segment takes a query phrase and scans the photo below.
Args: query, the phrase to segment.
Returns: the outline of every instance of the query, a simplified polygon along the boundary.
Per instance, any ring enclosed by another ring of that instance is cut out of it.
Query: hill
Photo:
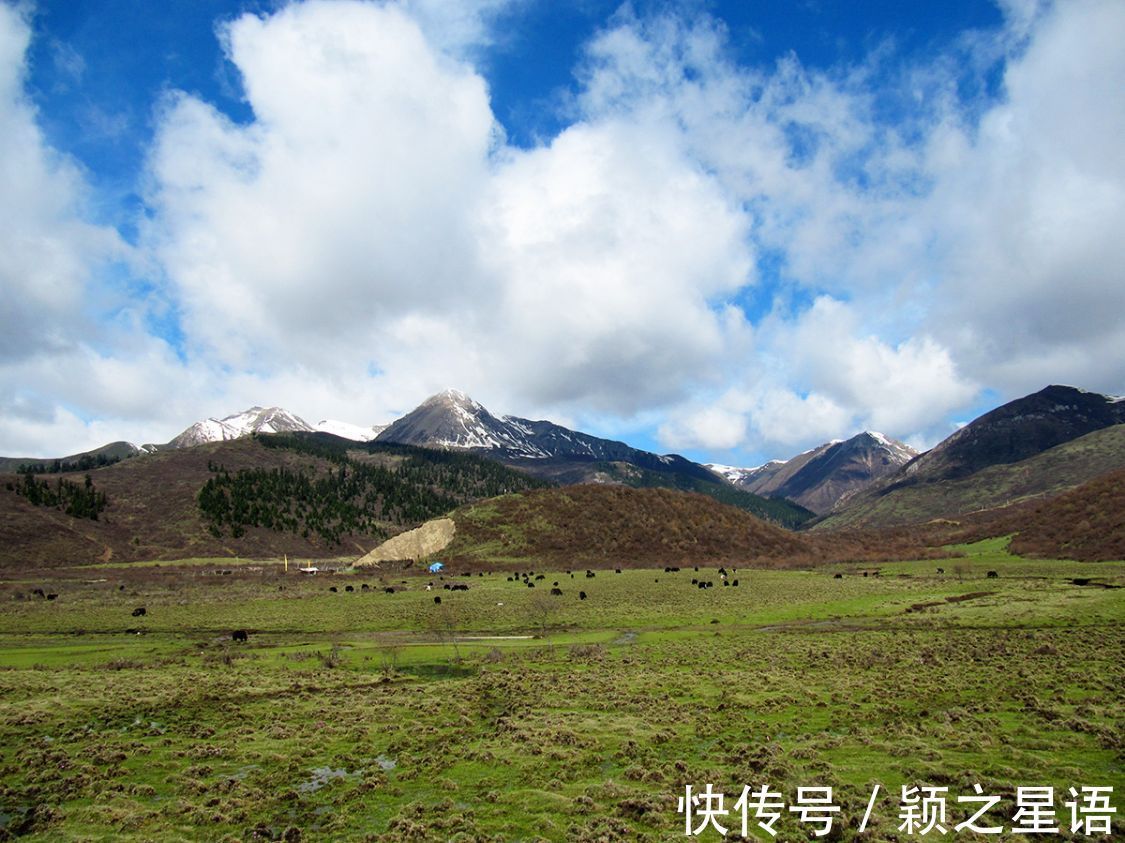
[[[1125,468],[1109,473],[1031,508],[1022,519],[1022,523],[1005,525],[1010,528],[1018,526],[1018,532],[1010,546],[1011,551],[1020,555],[1047,558],[1075,559],[1081,561],[1104,561],[1125,559]]]
[[[58,458],[12,457],[0,457],[0,474],[15,473],[23,468],[30,467],[38,473],[59,473],[85,471],[105,466],[146,452],[145,449],[124,441],[117,441],[92,450]]]
[[[453,512],[457,528],[453,542],[441,555],[462,566],[493,564],[563,567],[647,567],[721,561],[733,565],[772,562],[812,555],[815,550],[807,541],[732,506],[723,505],[704,495],[657,488],[637,489],[624,486],[591,484],[526,492],[470,505]]]
[[[975,512],[1007,507],[1017,503],[1058,494],[1125,465],[1125,425],[1114,425],[1085,435],[1018,462],[991,466],[965,477],[925,483],[898,483],[860,493],[848,506],[813,525],[811,529],[818,531],[848,527],[882,527],[920,523],[936,519],[953,519]]]
[[[1050,559],[1069,559],[1092,562],[1125,560],[1125,468],[1119,468],[1050,498],[1027,501],[1009,507],[972,514],[959,524],[956,541],[978,541],[983,538],[1010,536],[1009,550],[1021,556]]]
[[[55,507],[37,506],[19,492],[19,479],[11,475],[0,480],[0,564],[75,564],[95,561],[187,558],[195,556],[296,557],[323,558],[364,553],[388,537],[470,501],[539,486],[542,482],[479,457],[390,445],[356,443],[326,434],[295,433],[244,438],[164,451],[89,471],[90,483],[109,503],[96,519],[71,517]],[[44,481],[84,484],[85,474],[63,474]]]

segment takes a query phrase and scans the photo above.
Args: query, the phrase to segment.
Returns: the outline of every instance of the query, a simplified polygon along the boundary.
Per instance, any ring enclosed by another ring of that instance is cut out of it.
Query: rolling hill
[[[0,477],[0,564],[72,564],[114,560],[123,561],[211,556],[297,556],[321,558],[362,554],[391,535],[471,501],[539,486],[541,481],[476,456],[373,443],[360,444],[326,434],[296,433],[236,439],[162,451],[87,472],[96,491],[106,494],[109,504],[96,520],[69,516],[53,507],[36,506],[19,494],[16,476]],[[62,480],[82,484],[84,473],[46,477],[47,484]]]
[[[580,567],[648,567],[722,561],[732,565],[768,563],[809,557],[818,552],[808,541],[736,508],[719,503],[707,496],[661,488],[637,489],[625,486],[588,484],[509,495],[463,507],[452,514],[457,527],[453,541],[441,555],[463,568],[492,564],[561,568]]]
[[[80,471],[85,471],[120,461],[146,452],[145,449],[124,441],[117,441],[92,450],[57,458],[13,457],[0,457],[0,473],[17,473],[21,468],[30,467],[42,473],[50,472],[54,473]]]

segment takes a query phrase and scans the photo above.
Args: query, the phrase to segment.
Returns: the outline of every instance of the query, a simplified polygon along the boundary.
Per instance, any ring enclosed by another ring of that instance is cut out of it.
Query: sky
[[[387,423],[445,387],[461,388],[496,413],[547,419],[648,449],[733,465],[755,465],[871,428],[925,449],[994,405],[1060,382],[1117,395],[1125,391],[1125,5],[1118,0],[894,2],[890,0],[637,0],[631,3],[539,0],[304,0],[82,0],[0,3],[0,454],[41,457],[74,453],[116,440],[164,443],[197,419],[280,405],[313,422]]]

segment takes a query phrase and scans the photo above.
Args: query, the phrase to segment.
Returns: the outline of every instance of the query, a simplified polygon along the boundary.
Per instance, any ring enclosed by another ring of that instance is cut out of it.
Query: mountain
[[[676,455],[659,455],[631,447],[623,442],[596,437],[543,420],[534,421],[513,416],[498,417],[459,390],[448,390],[429,398],[416,408],[390,425],[376,438],[376,442],[390,442],[431,448],[462,449],[487,456],[551,482],[569,485],[588,483],[616,484],[638,487],[666,487],[699,492],[792,528],[812,517],[811,511],[785,501],[772,501],[721,482],[708,468]]]
[[[264,408],[256,406],[239,413],[233,414],[222,419],[210,418],[194,424],[165,445],[157,447],[174,448],[191,447],[198,444],[236,439],[256,433],[313,432],[322,432],[358,442],[366,442],[374,439],[385,429],[386,425],[374,425],[366,427],[335,420],[322,420],[314,427],[290,411],[277,407]]]
[[[880,433],[867,431],[846,440],[830,442],[787,460],[775,460],[753,469],[741,469],[715,465],[707,466],[739,488],[763,496],[788,499],[818,514],[825,514],[840,506],[854,495],[879,479],[895,472],[918,455],[915,450]]]
[[[1029,501],[1049,498],[1125,466],[1125,425],[1115,425],[1064,443],[1020,462],[990,466],[966,477],[927,483],[894,483],[872,487],[857,495],[845,506],[813,525],[813,530],[829,530],[844,527],[882,528],[942,519],[959,519],[968,514],[999,510]]]
[[[300,431],[312,431],[313,427],[297,416],[279,407],[264,408],[255,406],[247,410],[219,419],[209,418],[194,424],[175,437],[164,447],[174,449],[191,447],[199,444],[237,439],[255,433],[274,433]]]
[[[531,429],[520,420],[509,417],[497,418],[481,405],[459,390],[449,389],[427,399],[411,412],[391,424],[378,435],[378,441],[434,448],[475,449],[488,450],[494,455],[508,457],[543,458],[555,455],[539,445]]]
[[[1011,402],[977,418],[935,447],[855,496],[815,526],[816,530],[842,527],[883,527],[924,522],[935,519],[956,519],[965,515],[1056,495],[1125,465],[1125,400],[1068,387],[1053,386]]]
[[[1094,431],[1125,422],[1125,399],[1091,392],[1069,386],[1051,385],[1036,393],[1011,401],[977,418],[907,465],[901,482],[934,482],[965,477],[990,466],[1015,463]]]
[[[488,451],[493,457],[522,460],[545,460],[561,458],[578,458],[583,460],[620,461],[634,462],[642,454],[646,462],[653,457],[660,465],[670,465],[680,461],[692,466],[697,465],[674,455],[660,456],[638,450],[618,441],[604,439],[569,429],[548,421],[534,421],[512,416],[497,417],[461,391],[450,389],[429,398],[415,409],[386,428],[378,437],[379,441],[435,448],[454,448]]]

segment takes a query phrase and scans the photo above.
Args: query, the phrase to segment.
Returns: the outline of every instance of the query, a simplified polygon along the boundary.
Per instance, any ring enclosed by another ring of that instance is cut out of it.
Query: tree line
[[[466,502],[541,486],[541,482],[494,463],[469,455],[402,447],[367,446],[368,453],[389,450],[401,458],[391,466],[367,464],[348,456],[345,445],[313,436],[282,434],[256,437],[267,448],[284,448],[324,459],[330,464],[324,467],[242,469],[234,473],[209,461],[210,476],[198,494],[198,507],[213,536],[241,537],[251,526],[289,533],[337,545],[349,534],[387,537],[391,526],[411,526],[444,514]]]
[[[97,520],[99,515],[108,505],[108,499],[105,493],[96,489],[89,474],[85,475],[84,484],[79,484],[63,478],[58,478],[53,482],[38,479],[30,471],[21,472],[18,482],[6,484],[7,489],[23,497],[30,503],[37,506],[54,507],[73,517]]]
[[[96,456],[89,454],[83,454],[76,460],[67,460],[55,459],[54,461],[22,464],[18,467],[17,472],[23,474],[56,474],[61,473],[84,472],[114,464],[120,461],[120,456],[110,456],[103,453]]]

